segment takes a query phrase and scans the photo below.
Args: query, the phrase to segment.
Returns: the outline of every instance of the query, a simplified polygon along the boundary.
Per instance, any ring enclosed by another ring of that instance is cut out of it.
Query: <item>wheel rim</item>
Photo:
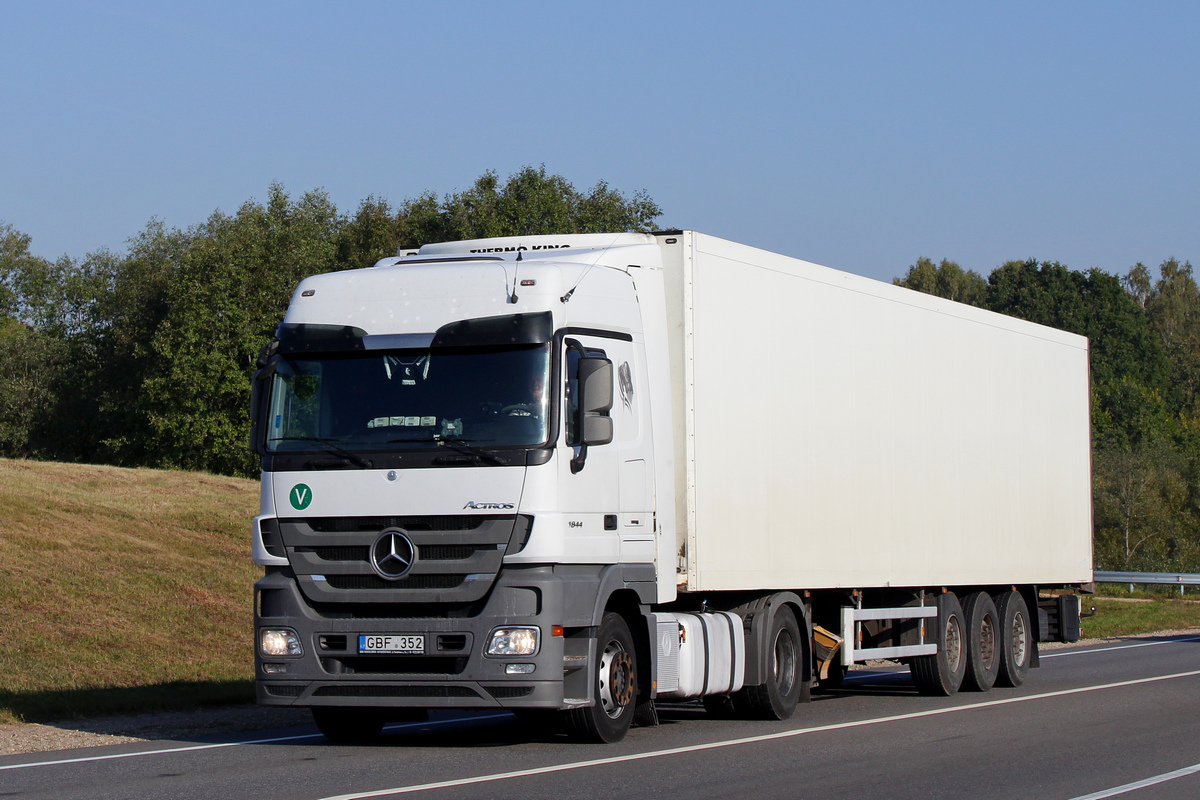
[[[982,622],[980,636],[980,652],[981,662],[986,670],[990,670],[995,662],[996,656],[996,630],[993,618],[989,615],[985,616]]]
[[[951,673],[957,672],[960,666],[962,657],[962,643],[961,624],[958,616],[951,616],[947,621],[945,636],[944,647],[948,668]]]
[[[621,643],[613,639],[606,645],[600,661],[599,670],[599,697],[602,708],[609,718],[616,719],[632,701],[634,692],[633,667],[632,659]]]
[[[781,630],[775,642],[773,664],[773,675],[775,683],[781,696],[790,696],[795,680],[796,668],[796,648],[790,632],[786,630]]]
[[[1014,664],[1019,667],[1024,665],[1027,657],[1027,648],[1028,636],[1023,613],[1018,613],[1014,615],[1011,635],[1012,654]]]

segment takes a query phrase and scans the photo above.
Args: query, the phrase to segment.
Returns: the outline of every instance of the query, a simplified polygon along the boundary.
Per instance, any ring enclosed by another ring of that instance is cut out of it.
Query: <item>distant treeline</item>
[[[312,191],[293,201],[280,185],[271,185],[266,203],[247,202],[233,215],[216,212],[207,221],[187,230],[171,229],[154,220],[119,254],[101,250],[80,260],[65,257],[53,262],[29,254],[30,237],[0,223],[0,455],[132,466],[172,467],[246,476],[257,475],[257,462],[248,449],[249,386],[257,354],[282,318],[297,282],[308,275],[367,266],[404,248],[430,242],[509,235],[652,229],[661,209],[643,193],[626,196],[601,183],[584,193],[542,168],[525,167],[502,182],[494,172],[484,173],[469,190],[440,197],[430,191],[393,208],[384,200],[369,197],[352,216],[340,213],[324,192]]]
[[[1139,262],[1123,278],[1100,270],[1073,271],[1056,262],[1011,261],[993,270],[987,279],[945,259],[938,265],[922,257],[896,284],[1086,336],[1090,339],[1095,560],[1098,569],[1200,572],[1200,293],[1190,264],[1171,259],[1161,263],[1157,279]]]
[[[174,467],[253,477],[258,464],[247,448],[249,383],[258,349],[270,339],[299,280],[311,274],[364,267],[403,248],[431,242],[506,235],[653,229],[662,210],[644,193],[627,196],[601,183],[584,193],[542,168],[526,168],[503,180],[488,171],[467,190],[440,198],[431,191],[392,208],[387,201],[368,197],[353,214],[342,214],[320,190],[292,200],[280,185],[271,185],[266,203],[248,202],[232,215],[216,212],[204,223],[183,231],[153,221],[119,253],[104,251],[52,262],[29,253],[30,237],[0,223],[0,455],[133,466]],[[1200,572],[1200,296],[1190,264],[1167,260],[1156,279],[1139,263],[1123,278],[1098,270],[1075,272],[1058,263],[1008,262],[985,278],[948,261],[919,260],[897,284],[1089,336],[1090,341],[1097,567]]]

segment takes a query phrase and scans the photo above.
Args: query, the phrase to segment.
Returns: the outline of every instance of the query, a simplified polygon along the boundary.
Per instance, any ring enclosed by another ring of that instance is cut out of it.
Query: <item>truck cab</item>
[[[596,634],[614,608],[635,628],[645,607],[675,597],[676,547],[671,513],[655,510],[656,481],[671,482],[669,449],[656,458],[651,393],[668,391],[666,353],[647,353],[640,303],[662,301],[662,274],[658,246],[649,234],[596,234],[434,245],[355,271],[314,276],[300,283],[274,340],[264,349],[254,383],[252,444],[262,461],[261,509],[253,524],[253,558],[266,572],[255,588],[257,695],[262,704],[311,706],[329,730],[368,730],[410,708],[603,709],[598,724],[627,725],[639,690],[646,697],[651,681],[633,674],[635,659],[609,652],[607,667],[627,689],[603,691],[589,676],[598,658]]]

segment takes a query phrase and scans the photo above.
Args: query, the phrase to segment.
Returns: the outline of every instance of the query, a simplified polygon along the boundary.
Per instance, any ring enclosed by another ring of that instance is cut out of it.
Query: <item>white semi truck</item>
[[[1081,337],[690,231],[502,238],[427,245],[367,268],[310,277],[301,283],[254,379],[252,444],[262,463],[261,512],[253,522],[253,558],[266,572],[255,588],[257,698],[261,704],[311,707],[320,730],[337,741],[369,739],[389,720],[446,708],[500,709],[561,719],[580,740],[618,741],[634,719],[653,724],[655,703],[699,698],[712,715],[786,719],[812,690],[836,687],[852,664],[881,657],[908,664],[917,691],[933,695],[1020,685],[1038,660],[1037,642],[1079,638],[1079,592],[1089,592],[1092,573],[1088,346]]]

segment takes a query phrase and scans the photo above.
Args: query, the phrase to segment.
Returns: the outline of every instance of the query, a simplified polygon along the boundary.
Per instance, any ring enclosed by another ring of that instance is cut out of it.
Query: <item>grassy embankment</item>
[[[258,506],[257,482],[205,474],[0,459],[0,723],[252,701],[252,584],[260,572],[249,560],[248,529]]]
[[[252,584],[259,572],[249,559],[248,527],[257,507],[257,482],[203,474],[0,459],[0,723],[252,701]],[[1085,608],[1096,604],[1098,615],[1083,622],[1085,636],[1112,636],[1172,629],[1200,629],[1200,604],[1179,602],[1177,593],[1134,594],[1150,602],[1121,602],[1130,595],[1119,587],[1105,587],[1112,596],[1085,600]]]

